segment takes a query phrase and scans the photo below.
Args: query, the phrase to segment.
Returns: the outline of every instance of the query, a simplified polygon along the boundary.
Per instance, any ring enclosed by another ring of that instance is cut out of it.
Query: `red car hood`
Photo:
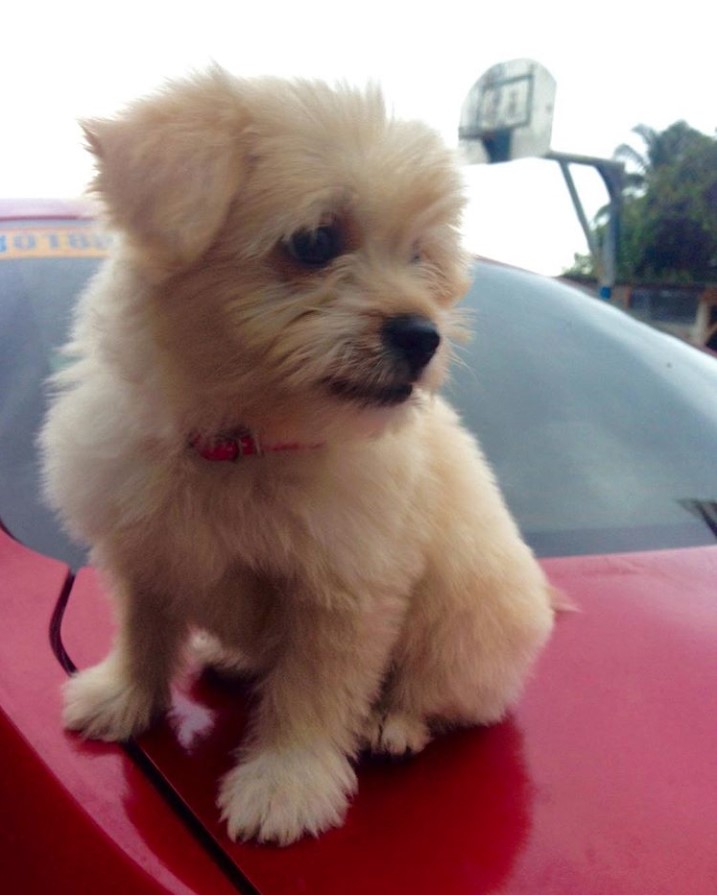
[[[717,882],[717,547],[662,552],[544,560],[550,579],[579,605],[578,612],[564,613],[516,712],[494,728],[458,731],[440,738],[417,757],[397,764],[364,762],[359,769],[360,789],[343,828],[283,849],[228,841],[214,804],[219,776],[229,768],[247,718],[247,695],[239,685],[196,676],[176,691],[172,716],[141,739],[140,748],[226,855],[261,893],[308,893],[312,895],[407,893],[545,895],[647,895],[715,895]],[[47,606],[31,613],[15,598],[12,611],[29,616],[2,656],[3,708],[93,821],[109,830],[128,861],[167,869],[166,853],[157,858],[156,836],[142,818],[143,797],[128,795],[126,769],[119,794],[107,766],[129,760],[119,747],[85,743],[61,731],[56,700],[37,697],[41,682],[16,674],[18,653],[27,652],[27,624],[44,624],[52,596],[49,584]],[[63,641],[69,655],[82,668],[106,653],[111,631],[108,608],[93,572],[84,570],[75,581],[63,627]],[[221,891],[186,874],[181,885],[171,878],[160,891]],[[25,572],[49,561],[22,550]],[[60,677],[38,661],[54,693]],[[5,604],[7,583],[0,583],[0,598]]]

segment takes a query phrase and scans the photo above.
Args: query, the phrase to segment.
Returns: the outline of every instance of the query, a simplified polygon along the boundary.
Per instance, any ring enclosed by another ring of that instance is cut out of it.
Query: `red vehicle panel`
[[[554,638],[514,716],[494,728],[459,731],[440,738],[418,757],[399,764],[363,763],[360,772],[360,791],[343,828],[284,849],[228,842],[214,803],[218,777],[227,769],[246,722],[247,693],[241,684],[189,674],[186,685],[176,691],[172,715],[140,740],[141,748],[231,859],[262,893],[307,892],[313,895],[440,892],[444,895],[497,892],[516,895],[687,893],[713,895],[717,888],[717,764],[708,758],[717,753],[717,665],[715,661],[717,547],[605,557],[577,557],[543,561],[552,581],[579,600],[579,612],[562,615]],[[65,648],[79,665],[89,664],[104,654],[110,630],[107,605],[94,574],[82,573],[75,587],[64,629]],[[117,751],[64,736],[80,754],[90,757]]]
[[[0,657],[0,747],[5,771],[0,776],[0,803],[4,807],[0,833],[0,881],[4,892],[28,895],[51,892],[96,895],[141,895],[153,893],[227,893],[236,891],[196,839],[172,811],[149,780],[121,747],[84,742],[63,732],[60,719],[60,687],[66,675],[50,649],[49,630],[55,604],[72,581],[64,564],[29,551],[14,541],[0,527],[0,603],[3,608],[3,633]],[[88,614],[86,634],[89,642],[108,641],[112,624],[106,600],[97,598],[99,617]]]

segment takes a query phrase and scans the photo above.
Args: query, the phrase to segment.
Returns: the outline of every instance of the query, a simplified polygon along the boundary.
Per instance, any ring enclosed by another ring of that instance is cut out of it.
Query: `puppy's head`
[[[86,123],[87,138],[99,161],[95,185],[115,226],[124,232],[129,260],[152,281],[146,316],[184,412],[204,414],[206,425],[237,423],[285,437],[326,436],[380,427],[442,382],[454,327],[451,307],[467,285],[457,229],[464,198],[454,161],[435,134],[422,124],[398,121],[387,115],[379,91],[329,87],[321,83],[267,79],[240,81],[216,69],[206,75],[171,85],[157,97],[137,102],[121,119]]]

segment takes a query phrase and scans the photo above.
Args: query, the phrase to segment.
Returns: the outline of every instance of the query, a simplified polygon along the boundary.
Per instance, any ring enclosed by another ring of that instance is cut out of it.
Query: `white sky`
[[[126,101],[159,85],[164,79],[215,60],[238,75],[268,74],[313,76],[361,83],[377,79],[399,115],[421,118],[436,126],[454,146],[460,107],[470,86],[491,64],[521,57],[533,58],[548,68],[558,83],[552,149],[608,157],[639,121],[660,129],[681,118],[709,134],[717,127],[716,9],[706,0],[692,0],[660,5],[642,0],[604,0],[600,2],[540,0],[412,0],[352,0],[279,2],[127,0],[119,3],[16,0],[4,3],[0,19],[0,82],[2,89],[0,156],[0,197],[65,197],[79,195],[90,176],[90,158],[82,149],[77,117],[110,114]],[[549,161],[529,160],[466,169],[470,200],[465,226],[467,246],[481,254],[550,274],[558,273],[586,246],[557,166]],[[574,173],[590,217],[607,200],[597,174],[579,168]]]

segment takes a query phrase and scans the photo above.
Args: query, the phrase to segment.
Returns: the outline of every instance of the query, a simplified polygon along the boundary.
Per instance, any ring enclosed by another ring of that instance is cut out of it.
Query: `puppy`
[[[458,329],[454,305],[467,284],[457,228],[464,199],[452,157],[429,128],[388,116],[379,93],[301,81],[239,80],[215,68],[131,105],[120,118],[86,122],[85,130],[99,170],[94,184],[116,235],[114,252],[80,302],[69,352],[75,361],[62,375],[41,438],[47,494],[72,533],[91,546],[93,560],[105,575],[117,605],[118,633],[105,661],[72,677],[64,691],[64,726],[93,738],[119,742],[139,734],[169,705],[171,681],[190,633],[203,630],[257,680],[258,704],[237,765],[221,782],[218,801],[230,837],[287,843],[340,824],[357,785],[352,760],[362,748],[398,755],[423,749],[439,725],[493,724],[505,716],[552,627],[547,581],[511,519],[479,448],[438,394]]]

